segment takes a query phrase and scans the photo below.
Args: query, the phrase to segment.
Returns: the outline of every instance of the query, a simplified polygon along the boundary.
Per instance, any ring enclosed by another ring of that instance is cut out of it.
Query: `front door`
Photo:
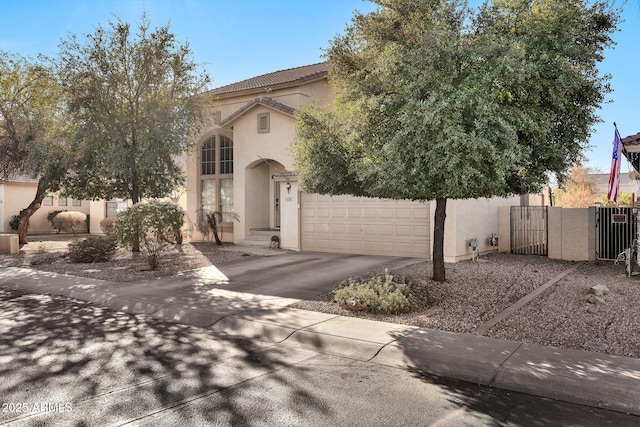
[[[274,189],[274,203],[275,201],[274,210],[274,228],[280,229],[281,223],[281,218],[280,211],[281,213],[280,204],[281,202],[280,197],[280,182],[276,181]]]

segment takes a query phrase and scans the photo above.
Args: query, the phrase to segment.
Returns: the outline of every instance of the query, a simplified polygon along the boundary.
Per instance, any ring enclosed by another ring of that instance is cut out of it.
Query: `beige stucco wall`
[[[8,226],[8,219],[5,223],[5,185],[2,183],[0,183],[0,233],[7,233],[11,232]]]
[[[469,240],[476,237],[479,243],[478,250],[481,255],[495,250],[489,245],[492,232],[498,234],[499,240],[498,251],[505,252],[509,251],[509,215],[505,213],[504,209],[510,206],[516,206],[520,204],[520,196],[504,198],[448,200],[447,205],[445,224],[445,231],[444,254],[445,262],[454,262],[472,258],[473,254],[472,250],[469,246]],[[431,211],[432,237],[435,213],[435,200]]]
[[[551,259],[559,259],[571,261],[590,261],[596,259],[595,215],[595,207],[585,208],[572,208],[550,207],[548,213],[548,257]]]
[[[90,233],[95,234],[103,234],[99,224],[100,224],[100,221],[106,217],[106,206],[104,201],[100,200],[98,201],[89,201],[90,228],[89,229]]]
[[[195,149],[187,154],[186,179],[186,189],[185,194],[187,206],[187,213],[185,221],[185,225],[186,231],[191,241],[201,241],[205,239],[197,230],[195,224],[197,220],[197,214],[196,212],[199,207],[199,198],[198,194],[199,190],[197,163],[198,155]],[[200,143],[203,141],[197,141]]]
[[[215,101],[214,109],[220,112],[220,118],[223,121],[232,114],[243,107],[248,103],[261,96],[264,96],[293,108],[312,102],[318,102],[324,104],[328,103],[333,96],[333,91],[325,79],[316,81],[300,86],[274,90],[269,92],[241,94],[235,96],[223,95]]]
[[[12,231],[9,225],[11,218],[25,208],[32,202],[36,192],[37,184],[33,183],[8,183],[6,182],[0,185],[0,205],[2,212],[1,232],[11,233]],[[81,206],[72,206],[72,198],[67,198],[67,206],[58,206],[59,194],[53,194],[53,206],[41,206],[30,219],[29,234],[38,234],[57,233],[47,220],[47,215],[52,211],[58,210],[77,211],[89,214],[89,202],[85,201],[81,201]]]
[[[241,219],[241,223],[236,229],[234,241],[239,242],[244,239],[250,228],[272,228],[275,224],[275,209],[274,198],[275,184],[271,177],[284,169],[292,169],[290,147],[295,124],[294,118],[262,106],[254,109],[238,120],[234,126],[234,209]],[[267,133],[257,134],[257,115],[265,112],[270,112],[271,131]]]
[[[251,228],[272,228],[276,224],[274,199],[276,182],[271,177],[284,169],[292,170],[292,159],[290,148],[293,138],[295,123],[294,118],[278,110],[260,104],[253,107],[229,124],[230,135],[234,144],[234,211],[239,217],[239,222],[233,222],[232,242],[242,243]],[[300,86],[274,90],[267,93],[252,93],[229,97],[224,95],[215,102],[215,110],[219,112],[222,121],[258,97],[264,96],[293,108],[312,102],[327,103],[333,94],[326,78]],[[194,140],[194,150],[187,156],[187,181],[186,190],[187,212],[187,225],[194,241],[202,240],[203,236],[192,226],[196,218],[200,195],[198,167],[199,163],[199,146],[219,128],[217,124],[203,130]],[[290,248],[299,246],[297,214],[284,213],[285,194],[281,193],[281,220],[282,237]],[[262,113],[269,113],[270,121],[270,133],[257,133],[257,116]],[[282,186],[281,191],[287,192]],[[296,218],[295,225],[291,222]]]
[[[509,253],[511,250],[511,210],[510,206],[498,206],[498,235],[499,239],[498,252],[504,252]]]

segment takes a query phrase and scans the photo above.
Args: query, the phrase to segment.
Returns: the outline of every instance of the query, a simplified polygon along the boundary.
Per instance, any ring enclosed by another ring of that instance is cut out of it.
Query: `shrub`
[[[44,254],[49,252],[51,248],[50,245],[44,242],[40,242],[34,247],[36,248],[32,251],[36,254]]]
[[[201,209],[197,211],[197,218],[195,224],[196,229],[210,242],[212,236],[214,237],[217,245],[222,245],[223,243],[219,234],[218,233],[218,223],[222,222],[225,217],[239,221],[239,215],[233,212],[222,212],[218,211],[214,212],[206,209]]]
[[[160,257],[169,244],[182,244],[181,228],[183,224],[185,212],[182,208],[170,202],[151,201],[147,203],[139,203],[128,209],[117,214],[115,224],[115,238],[121,245],[131,248],[136,240],[139,239],[141,252],[144,254],[151,269],[157,269]]]
[[[20,217],[19,215],[16,215],[12,216],[10,221],[9,222],[9,226],[13,231],[17,231],[18,229]]]
[[[75,236],[79,230],[86,228],[87,215],[81,212],[71,211],[65,211],[59,213],[54,217],[52,221],[54,228],[66,232],[72,232]]]
[[[115,218],[105,218],[100,221],[99,225],[102,232],[108,236],[114,236],[115,232]]]
[[[62,231],[56,227],[56,224],[54,224],[54,218],[60,213],[64,211],[62,210],[56,210],[49,212],[47,215],[47,219],[53,228],[58,230],[59,231],[57,232]]]
[[[115,239],[96,236],[91,236],[68,244],[68,259],[73,262],[84,263],[105,262],[110,260],[115,253],[117,246]]]
[[[356,310],[364,310],[368,312],[380,314],[397,314],[409,312],[416,308],[417,303],[416,300],[407,284],[394,281],[394,277],[386,269],[384,274],[375,276],[363,282],[359,282],[353,279],[349,279],[341,288],[334,291],[334,297],[335,301],[344,307]]]

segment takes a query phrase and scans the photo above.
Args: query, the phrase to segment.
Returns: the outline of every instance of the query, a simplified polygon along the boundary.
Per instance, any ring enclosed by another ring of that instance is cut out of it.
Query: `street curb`
[[[440,376],[553,399],[626,413],[640,415],[640,359],[602,354],[578,350],[569,350],[473,335],[406,326],[341,316],[319,321],[316,325],[295,329],[279,324],[277,318],[271,319],[269,324],[262,323],[259,313],[244,313],[225,317],[225,329],[213,328],[234,335],[240,335],[253,339],[279,342],[283,344],[411,371],[421,374]],[[367,325],[375,332],[373,336],[357,327]],[[295,331],[280,341],[286,332]],[[234,331],[233,325],[243,325]],[[282,309],[284,315],[289,309]],[[233,319],[240,315],[243,319]]]
[[[590,406],[640,415],[640,359],[595,353],[577,350],[567,350],[533,344],[523,344],[504,364],[499,371],[493,386]]]
[[[521,344],[516,342],[487,338],[469,334],[465,334],[426,329],[419,329],[383,348],[380,352],[372,361],[387,366],[393,366],[426,374],[451,378],[484,385],[491,385],[502,365],[518,348]]]
[[[37,274],[29,270],[6,267],[0,270],[0,287],[25,293],[43,293],[84,299],[116,311],[143,314],[164,320],[204,328],[210,331],[329,354],[405,369],[421,374],[441,376],[599,408],[640,415],[640,359],[576,350],[569,350],[497,339],[471,334],[456,333],[302,310],[280,306],[291,299],[223,291],[217,298],[235,297],[242,301],[250,301],[254,308],[241,307],[213,306],[208,310],[180,304],[151,301],[131,293],[134,289],[118,286],[112,282],[78,279],[71,281],[65,275]],[[67,284],[66,293],[60,282],[44,287],[38,284],[44,279],[59,279]],[[128,294],[117,296],[110,291],[125,288]]]

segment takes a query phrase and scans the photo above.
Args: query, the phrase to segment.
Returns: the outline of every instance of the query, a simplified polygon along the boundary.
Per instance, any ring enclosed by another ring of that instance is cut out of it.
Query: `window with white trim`
[[[117,213],[127,209],[128,207],[127,202],[121,199],[113,199],[106,202],[106,218],[116,218]]]
[[[201,144],[199,153],[200,171],[200,205],[202,209],[212,212],[231,212],[233,209],[233,142],[230,137],[221,133],[219,133],[207,139]],[[230,218],[223,216],[223,222],[230,221]]]

